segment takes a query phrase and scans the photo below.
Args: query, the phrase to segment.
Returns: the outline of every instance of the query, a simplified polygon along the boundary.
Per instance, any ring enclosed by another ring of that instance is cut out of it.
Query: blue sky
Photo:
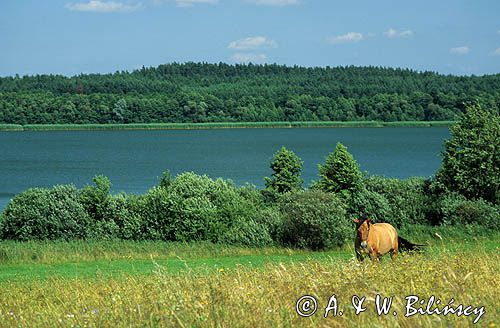
[[[402,0],[343,0],[143,0],[0,0],[0,76],[51,73],[70,75],[82,73],[104,73],[174,62],[198,61],[235,63],[239,62],[272,63],[307,66],[369,65],[411,68],[417,70],[428,70],[459,75],[500,73],[500,1]]]

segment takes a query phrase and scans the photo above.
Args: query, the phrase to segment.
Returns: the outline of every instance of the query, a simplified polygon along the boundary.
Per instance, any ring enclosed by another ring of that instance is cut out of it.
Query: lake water
[[[372,174],[401,178],[416,176],[428,177],[434,174],[440,165],[443,141],[451,136],[447,127],[386,127],[382,128],[320,128],[173,130],[149,131],[96,131],[0,132],[0,211],[15,194],[32,187],[49,187],[55,184],[75,184],[78,188],[90,183],[93,176],[101,174],[108,176],[113,184],[112,192],[143,193],[156,184],[163,171],[169,169],[173,175],[185,171],[193,171],[200,174],[231,179],[239,186],[247,182],[263,187],[263,177],[271,174],[269,163],[272,156],[283,145],[292,150],[304,161],[303,177],[307,185],[318,176],[317,164],[322,163],[329,152],[333,151],[337,142],[342,142],[358,162],[362,170]]]

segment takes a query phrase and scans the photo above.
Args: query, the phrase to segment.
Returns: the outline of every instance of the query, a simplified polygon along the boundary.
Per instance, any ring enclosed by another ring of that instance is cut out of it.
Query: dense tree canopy
[[[478,100],[486,108],[496,109],[500,108],[500,74],[481,76],[446,76],[431,72],[418,72],[407,69],[368,67],[291,67],[279,65],[239,65],[196,63],[177,64],[173,63],[151,68],[144,68],[130,72],[117,72],[113,74],[84,74],[71,77],[56,75],[17,76],[0,78],[0,123],[31,124],[76,123],[125,123],[255,121],[332,121],[365,120],[397,121],[444,120],[455,119],[465,113],[465,103]]]
[[[480,106],[474,105],[469,107],[466,114],[460,122],[451,127],[452,138],[445,142],[445,147],[442,166],[436,176],[436,181],[443,184],[446,189],[457,192],[469,198],[481,198],[497,204],[500,196],[500,116],[497,112],[484,110]]]

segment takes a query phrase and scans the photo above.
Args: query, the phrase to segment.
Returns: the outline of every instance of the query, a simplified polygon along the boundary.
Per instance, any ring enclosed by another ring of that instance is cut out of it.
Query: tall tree
[[[436,176],[436,181],[449,190],[458,192],[468,198],[482,198],[497,204],[500,197],[499,191],[500,179],[500,116],[497,110],[486,110],[477,105],[470,105],[460,122],[451,127],[452,138],[445,142],[442,165]]]
[[[360,189],[362,185],[362,175],[359,167],[357,163],[344,145],[338,142],[334,151],[328,155],[323,165],[318,165],[320,177],[320,179],[314,183],[313,187],[327,192],[340,193],[351,193]]]
[[[275,153],[271,161],[270,166],[273,171],[272,177],[265,177],[265,185],[267,190],[272,192],[281,193],[291,192],[300,190],[302,187],[303,181],[300,175],[303,163],[301,159],[292,151],[284,147]]]

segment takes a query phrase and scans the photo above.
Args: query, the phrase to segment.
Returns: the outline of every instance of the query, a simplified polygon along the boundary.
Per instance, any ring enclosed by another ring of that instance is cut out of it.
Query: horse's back
[[[391,224],[387,223],[377,223],[372,225],[372,229],[375,228],[380,245],[385,250],[382,250],[386,252],[392,249],[397,248],[398,235],[396,230]]]
[[[387,223],[376,223],[371,226],[373,227],[377,227],[378,230],[380,228],[381,231],[385,231],[391,234],[394,234],[394,237],[398,238],[397,237],[397,232],[395,228],[391,224]]]

